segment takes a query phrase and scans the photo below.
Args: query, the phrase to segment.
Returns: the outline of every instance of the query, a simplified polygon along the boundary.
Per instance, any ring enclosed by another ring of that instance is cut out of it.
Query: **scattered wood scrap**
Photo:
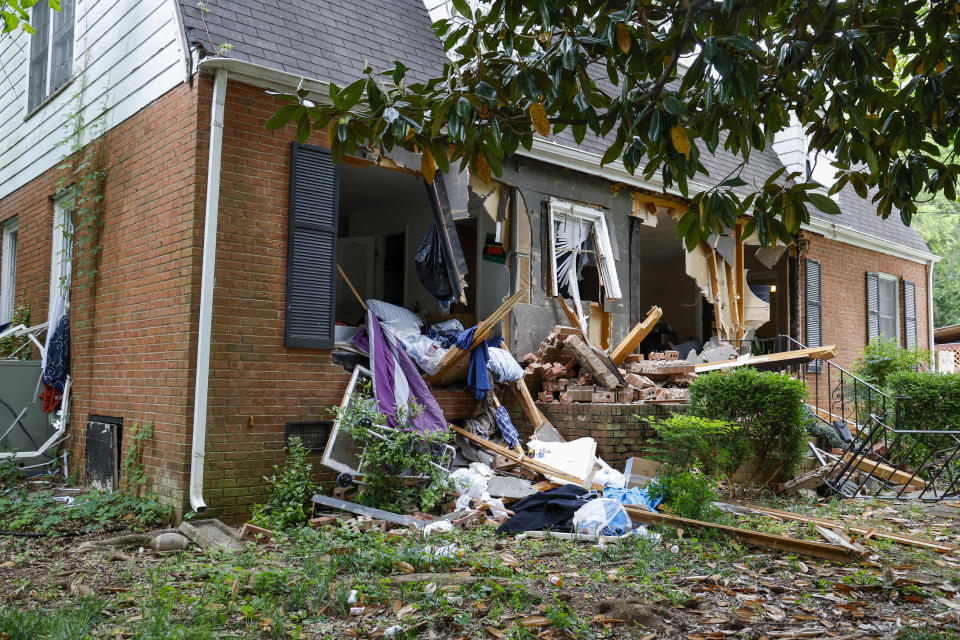
[[[625,361],[627,356],[633,352],[653,329],[657,322],[662,316],[662,309],[657,306],[653,306],[643,321],[634,326],[621,343],[616,346],[611,353],[611,358],[615,364],[619,366]]]
[[[551,478],[558,478],[567,482],[581,486],[585,486],[585,480],[571,475],[530,458],[520,455],[513,451],[483,438],[454,425],[449,425],[452,430],[488,451],[502,456],[522,467]],[[590,489],[603,489],[602,485],[591,483]]]
[[[914,474],[894,468],[879,461],[871,460],[862,456],[856,456],[850,453],[844,453],[841,458],[845,463],[878,479],[891,482],[902,485],[909,485],[921,490],[926,489],[926,483]]]
[[[680,527],[695,527],[713,529],[726,532],[751,545],[764,548],[791,552],[839,562],[851,562],[851,555],[848,549],[840,545],[792,538],[786,536],[767,533],[709,522],[690,519],[668,514],[652,512],[641,507],[628,506],[624,507],[633,521],[648,524],[659,524]]]
[[[732,505],[747,509],[753,513],[766,515],[774,518],[828,527],[835,529],[845,529],[850,532],[862,536],[867,539],[874,538],[880,538],[887,539],[900,544],[927,549],[939,553],[949,553],[960,551],[960,546],[949,543],[933,541],[910,535],[841,522],[834,520],[799,514],[793,512],[764,507],[749,505]]]
[[[780,368],[788,365],[820,359],[827,360],[834,358],[839,354],[836,345],[826,346],[795,350],[765,355],[753,355],[731,360],[704,363],[696,365],[696,373],[734,368],[744,366],[753,366],[760,369],[775,368]]]

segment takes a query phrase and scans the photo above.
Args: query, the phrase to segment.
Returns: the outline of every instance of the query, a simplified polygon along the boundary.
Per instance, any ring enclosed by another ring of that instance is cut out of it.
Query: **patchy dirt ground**
[[[18,611],[70,612],[82,602],[94,602],[97,609],[85,633],[97,638],[343,638],[690,638],[943,638],[960,629],[960,553],[938,554],[876,538],[864,542],[871,554],[864,563],[838,563],[746,547],[731,539],[700,531],[658,530],[664,537],[658,542],[637,538],[604,546],[554,539],[497,539],[488,527],[421,540],[411,536],[350,532],[342,527],[304,530],[233,556],[197,549],[163,555],[140,549],[73,553],[82,541],[106,538],[119,533],[40,539],[0,537],[0,638],[18,638],[6,627]],[[868,501],[778,502],[766,505],[960,545],[960,509],[950,506]],[[810,525],[754,516],[738,519],[736,525],[816,540],[819,536]],[[460,550],[451,557],[434,557],[426,546],[456,544]]]

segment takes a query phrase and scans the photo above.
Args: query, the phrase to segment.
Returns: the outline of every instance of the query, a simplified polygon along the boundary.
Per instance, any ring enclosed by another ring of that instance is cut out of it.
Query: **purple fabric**
[[[421,432],[447,430],[447,423],[439,406],[420,374],[415,364],[388,329],[383,329],[375,315],[368,311],[366,326],[355,334],[353,342],[356,346],[367,351],[370,356],[370,367],[373,378],[373,388],[380,410],[387,418],[387,425],[394,428],[398,426],[398,407],[406,408],[411,400],[422,408],[421,414],[413,420],[412,425]]]

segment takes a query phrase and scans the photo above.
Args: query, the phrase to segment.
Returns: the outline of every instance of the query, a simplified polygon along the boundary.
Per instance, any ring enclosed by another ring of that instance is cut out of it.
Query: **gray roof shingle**
[[[231,45],[229,57],[344,86],[359,78],[367,63],[376,71],[391,70],[397,59],[409,68],[408,78],[421,81],[440,74],[447,59],[440,43],[430,28],[430,20],[424,4],[419,0],[318,0],[311,2],[300,0],[205,0],[206,12],[199,9],[195,0],[179,0],[188,39],[213,54],[222,43]]]
[[[409,68],[408,79],[423,81],[440,74],[447,60],[441,44],[430,28],[430,20],[423,0],[205,0],[206,12],[199,9],[195,0],[179,0],[188,40],[211,52],[224,43],[231,45],[229,57],[344,86],[358,79],[368,62],[376,71],[392,69],[397,59]],[[929,251],[928,247],[914,230],[904,225],[896,215],[882,221],[871,203],[858,197],[848,186],[840,195],[841,216],[832,216],[813,209],[812,216],[918,250]],[[782,165],[775,152],[769,148],[763,152],[754,153],[741,175],[749,184],[760,184]],[[710,173],[709,177],[697,176],[697,182],[709,185],[723,177],[739,160],[720,147],[713,156],[702,149],[701,160]],[[569,129],[551,138],[554,142],[601,157],[609,142],[589,136],[576,145]],[[603,73],[602,83],[608,83]]]

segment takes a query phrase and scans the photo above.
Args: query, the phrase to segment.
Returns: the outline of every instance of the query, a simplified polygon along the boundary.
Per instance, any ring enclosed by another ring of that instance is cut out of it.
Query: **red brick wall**
[[[100,271],[96,284],[96,305],[92,304],[90,282],[74,281],[71,306],[73,397],[69,443],[71,469],[82,474],[86,419],[90,413],[124,418],[125,426],[154,421],[156,434],[145,450],[144,465],[151,477],[150,487],[175,506],[182,502],[188,473],[195,331],[194,292],[199,290],[197,214],[194,187],[198,146],[195,87],[182,85],[109,131],[104,138],[107,176],[104,189]],[[46,320],[49,289],[54,194],[62,171],[53,168],[0,201],[0,220],[19,215],[16,304],[30,304],[32,324]]]
[[[849,370],[861,355],[867,342],[866,323],[866,295],[865,272],[885,272],[916,284],[917,336],[918,345],[924,348],[928,347],[927,282],[927,265],[856,247],[807,232],[801,232],[801,244],[806,246],[800,257],[821,260],[822,344],[837,344],[840,356],[835,359],[836,363]],[[903,333],[902,288],[900,292],[901,314],[901,345]],[[803,296],[804,274],[801,272],[801,301]],[[801,330],[804,325],[804,316],[801,316]]]
[[[280,131],[265,131],[263,124],[281,103],[259,89],[229,81],[226,103],[210,378],[205,494],[211,513],[230,521],[246,518],[251,503],[262,500],[267,488],[261,476],[271,473],[271,465],[283,462],[285,422],[331,420],[330,409],[339,405],[350,375],[332,360],[330,351],[284,348],[284,334],[291,143],[294,137],[292,126]],[[479,412],[473,397],[458,391],[440,391],[436,395],[448,419],[464,418]],[[201,84],[201,105],[208,104],[209,80]],[[322,136],[310,142],[325,146]],[[312,459],[319,471],[319,454]],[[209,118],[206,107],[201,120]]]

